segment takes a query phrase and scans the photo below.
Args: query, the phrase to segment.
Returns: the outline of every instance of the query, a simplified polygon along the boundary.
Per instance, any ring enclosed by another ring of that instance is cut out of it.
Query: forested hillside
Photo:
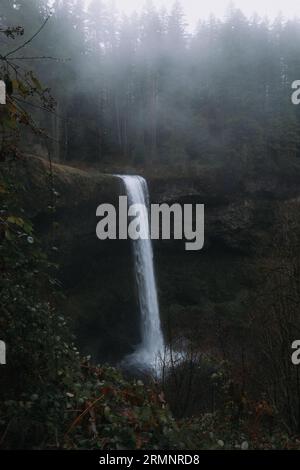
[[[300,25],[298,19],[286,21],[280,16],[274,21],[257,17],[247,18],[237,9],[229,7],[226,18],[222,20],[212,17],[207,21],[200,21],[195,32],[188,28],[180,2],[175,2],[171,11],[155,9],[149,0],[141,13],[128,17],[120,15],[112,6],[99,0],[91,1],[85,10],[81,0],[55,1],[51,10],[46,0],[11,1],[2,0],[1,24],[23,25],[26,38],[33,34],[49,16],[47,23],[35,41],[21,53],[22,59],[33,56],[45,58],[27,63],[32,66],[45,86],[49,87],[57,102],[56,114],[50,117],[43,116],[44,124],[59,143],[48,143],[48,149],[61,161],[79,160],[89,162],[120,162],[134,164],[157,162],[170,164],[182,161],[211,162],[225,162],[229,165],[245,165],[251,168],[263,162],[269,164],[282,158],[286,159],[299,156],[299,109],[291,104],[291,84],[300,75],[300,62],[298,48]],[[2,46],[5,51],[8,46],[6,41]]]

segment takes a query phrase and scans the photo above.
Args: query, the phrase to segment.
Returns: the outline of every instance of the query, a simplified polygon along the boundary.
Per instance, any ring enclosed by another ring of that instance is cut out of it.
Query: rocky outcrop
[[[95,215],[97,206],[104,202],[116,203],[120,190],[120,183],[114,176],[102,174],[96,171],[87,171],[54,163],[51,166],[47,160],[29,156],[18,165],[18,177],[22,184],[22,202],[25,209],[30,218],[36,221],[38,229],[47,231],[54,220],[62,223],[63,230],[57,234],[58,243],[70,235],[73,240],[75,235],[82,236],[95,232]]]
[[[95,359],[103,359],[114,362],[133,350],[133,345],[139,341],[137,310],[134,288],[130,242],[100,242],[96,236],[96,210],[99,204],[106,203],[116,204],[122,188],[118,178],[95,171],[89,171],[53,163],[51,170],[48,161],[29,156],[18,164],[18,180],[22,182],[21,198],[24,210],[34,222],[35,229],[52,261],[60,266],[59,272],[55,273],[61,283],[65,297],[62,307],[70,316],[79,345],[84,353],[93,355]]]

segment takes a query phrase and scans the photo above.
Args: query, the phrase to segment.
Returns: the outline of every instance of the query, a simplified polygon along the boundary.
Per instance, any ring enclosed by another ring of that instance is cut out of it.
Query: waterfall
[[[149,198],[148,187],[145,179],[139,176],[118,176],[123,180],[127,194],[129,206],[135,204],[141,204],[146,209],[139,214],[140,218],[140,228],[142,233],[149,235],[144,239],[132,240],[133,248],[135,277],[137,286],[141,320],[141,335],[142,339],[141,343],[133,354],[129,357],[127,362],[148,367],[155,367],[155,362],[164,352],[164,343],[160,320],[159,308],[155,276],[154,268],[152,243],[149,228]]]

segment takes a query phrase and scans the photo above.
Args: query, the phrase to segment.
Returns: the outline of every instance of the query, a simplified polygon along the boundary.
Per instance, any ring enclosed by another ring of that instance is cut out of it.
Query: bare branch
[[[40,56],[26,57],[22,56],[24,57],[10,57],[10,60],[51,60],[59,62],[64,62],[72,60],[69,58],[59,58],[48,56]]]
[[[50,14],[45,20],[36,33],[21,45],[19,46],[15,49],[5,55],[4,58],[5,59],[11,55],[17,52],[25,47],[35,39],[44,28],[49,20],[51,16]]]

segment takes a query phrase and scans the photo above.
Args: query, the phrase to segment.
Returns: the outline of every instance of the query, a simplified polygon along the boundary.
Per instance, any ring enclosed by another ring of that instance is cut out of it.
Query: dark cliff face
[[[205,204],[205,248],[198,252],[185,252],[184,242],[160,241],[154,243],[154,250],[163,328],[168,339],[178,334],[194,338],[198,346],[204,350],[211,347],[212,338],[216,337],[219,323],[223,322],[239,342],[243,340],[240,330],[248,300],[260,284],[256,261],[268,258],[279,209],[291,200],[296,213],[300,203],[297,198],[297,175],[285,175],[279,174],[238,177],[229,171],[219,168],[207,168],[203,173],[187,177],[148,177],[151,200],[155,202]],[[119,362],[139,341],[139,318],[136,298],[130,241],[101,242],[96,237],[96,208],[102,203],[116,204],[123,189],[117,178],[95,172],[85,171],[59,165],[53,165],[53,181],[56,210],[54,214],[46,208],[54,201],[47,182],[49,177],[47,163],[38,159],[27,159],[20,177],[25,181],[24,206],[36,225],[37,230],[52,259],[60,264],[59,277],[66,295],[63,307],[70,316],[79,345],[84,353],[91,354],[95,361]]]
[[[93,356],[94,360],[106,360],[114,362],[133,350],[133,345],[139,342],[137,308],[134,287],[134,279],[130,244],[126,242],[100,242],[96,236],[96,210],[99,205],[105,203],[116,205],[123,189],[118,178],[96,172],[89,172],[56,164],[52,164],[52,172],[50,176],[48,161],[29,157],[20,165],[19,176],[25,187],[22,196],[23,207],[33,221],[37,232],[52,261],[60,266],[59,272],[53,273],[60,280],[65,298],[62,307],[69,315],[82,352]],[[54,213],[51,206],[55,206]]]

